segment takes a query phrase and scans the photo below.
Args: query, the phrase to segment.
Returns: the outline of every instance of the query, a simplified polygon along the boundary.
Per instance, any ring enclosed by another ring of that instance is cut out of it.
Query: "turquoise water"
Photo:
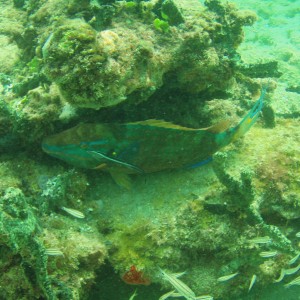
[[[90,0],[0,0],[0,300],[62,299],[113,300],[201,299],[240,300],[300,300],[299,274],[300,230],[300,130],[300,1],[276,1],[236,0],[231,1],[165,0],[136,1]],[[265,88],[264,106],[254,119],[253,113],[243,120]],[[247,123],[253,125],[245,135],[236,140],[240,128]],[[65,131],[79,124],[91,124],[75,128],[70,134]],[[173,290],[178,292],[167,298],[161,296]],[[45,138],[57,133],[61,135],[45,142]],[[237,274],[228,280],[219,279],[230,274]],[[201,164],[199,168],[186,168],[196,163]],[[288,274],[279,280],[282,269]],[[250,282],[254,274],[256,279],[250,289]],[[131,122],[153,120],[135,125]],[[264,243],[254,241],[263,237]],[[179,278],[173,274],[184,273]]]

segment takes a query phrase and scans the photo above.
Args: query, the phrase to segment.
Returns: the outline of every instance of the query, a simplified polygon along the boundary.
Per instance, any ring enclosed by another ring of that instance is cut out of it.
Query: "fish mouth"
[[[57,155],[63,151],[66,150],[65,147],[67,145],[59,145],[54,138],[54,136],[50,136],[50,137],[45,138],[42,142],[41,146],[43,151],[47,153],[48,154],[53,155]]]
[[[46,141],[42,143],[42,150],[48,154],[53,155],[61,155],[62,153],[69,154],[73,152],[73,145],[64,145],[52,144]]]
[[[46,143],[43,143],[42,146],[42,150],[46,153],[52,156],[58,157],[56,156],[60,157],[61,151],[62,153],[61,149],[59,150],[58,151],[58,147],[53,146]]]
[[[42,143],[41,147],[42,145],[42,150],[47,153],[50,153],[51,152],[49,148],[50,146],[47,142],[47,140],[43,140]]]

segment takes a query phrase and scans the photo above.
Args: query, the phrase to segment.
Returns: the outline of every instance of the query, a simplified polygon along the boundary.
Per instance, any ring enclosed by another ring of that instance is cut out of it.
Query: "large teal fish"
[[[129,186],[128,174],[156,172],[169,169],[190,168],[201,165],[209,161],[214,153],[231,142],[244,135],[255,122],[262,108],[266,89],[263,89],[260,97],[249,112],[237,126],[228,128],[228,123],[224,122],[208,128],[198,129],[189,128],[158,120],[150,120],[121,124],[115,123],[93,124],[82,124],[47,138],[42,142],[42,147],[45,152],[68,163],[80,168],[99,169],[110,172],[117,183],[125,187]]]

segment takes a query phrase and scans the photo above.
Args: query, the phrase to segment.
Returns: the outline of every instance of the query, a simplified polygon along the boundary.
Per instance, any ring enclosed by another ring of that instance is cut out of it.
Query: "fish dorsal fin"
[[[208,131],[212,133],[220,133],[225,131],[230,127],[231,123],[231,122],[228,118],[227,120],[223,120],[205,129]]]
[[[127,124],[133,124],[150,126],[157,127],[167,128],[174,129],[183,130],[194,131],[199,129],[190,128],[179,125],[174,124],[163,120],[150,119],[148,120],[141,121],[129,123]]]
[[[218,133],[226,131],[230,126],[231,125],[231,121],[229,119],[221,121],[218,123],[206,128],[197,129],[193,128],[186,127],[179,125],[173,124],[173,123],[162,120],[152,119],[148,119],[150,120],[147,120],[135,122],[127,123],[130,124],[143,125],[157,127],[174,129],[190,131],[198,131],[202,130],[205,131],[205,130],[212,133]]]

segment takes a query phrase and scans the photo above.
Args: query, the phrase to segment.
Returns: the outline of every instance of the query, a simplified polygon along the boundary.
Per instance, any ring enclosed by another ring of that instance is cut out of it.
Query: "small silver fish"
[[[284,279],[285,273],[285,269],[281,269],[281,272],[279,278],[274,281],[274,282],[278,283],[278,282],[282,281],[283,277]]]
[[[56,248],[46,248],[45,250],[45,254],[49,256],[64,256],[63,252],[60,250]]]
[[[61,207],[62,211],[63,210],[74,217],[79,218],[85,218],[85,215],[81,212],[77,210],[71,208]]]
[[[285,275],[290,275],[294,274],[299,271],[300,267],[300,263],[299,265],[293,268],[287,269],[285,271]]]
[[[166,273],[166,272],[159,268],[161,273],[162,273],[164,279],[168,281],[175,289],[180,295],[188,299],[194,299],[196,296],[194,292],[183,282],[175,276],[176,275]],[[178,277],[178,272],[177,275]],[[180,272],[179,274],[181,274]]]
[[[278,251],[262,251],[264,252],[260,252],[259,255],[264,258],[269,258],[274,257],[278,255]]]
[[[217,281],[220,282],[224,282],[229,280],[233,278],[238,275],[238,271],[237,273],[226,275],[218,278]]]
[[[249,292],[252,288],[256,281],[257,277],[255,274],[254,274],[251,279],[248,291]]]
[[[299,276],[290,282],[284,285],[284,286],[288,288],[289,287],[295,285],[300,285],[300,276]]]
[[[42,47],[42,55],[43,59],[46,59],[48,56],[48,50],[54,35],[52,32],[48,37],[43,46]]]
[[[195,298],[193,299],[196,300],[213,300],[213,297],[209,295],[201,295],[203,296],[198,296]]]
[[[281,269],[281,273],[279,278],[275,280],[275,282],[279,282],[283,280],[282,279],[286,276],[284,275],[292,275],[299,271],[300,267],[300,263],[299,265],[293,268],[287,269]]]
[[[258,244],[267,244],[272,242],[272,240],[269,236],[266,236],[262,237],[257,237],[250,240],[249,239],[249,243]]]
[[[294,264],[298,259],[300,255],[300,251],[296,256],[291,259],[288,263],[290,265]]]
[[[137,295],[137,290],[134,291],[134,292],[129,299],[129,300],[133,300]]]

